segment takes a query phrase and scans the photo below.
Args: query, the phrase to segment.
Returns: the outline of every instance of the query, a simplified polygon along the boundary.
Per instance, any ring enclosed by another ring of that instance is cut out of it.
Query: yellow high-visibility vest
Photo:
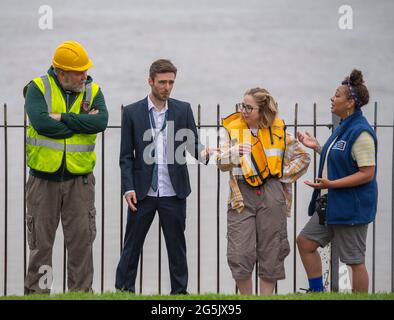
[[[74,134],[72,137],[64,139],[55,139],[39,134],[30,123],[27,130],[26,146],[27,148],[27,164],[31,169],[49,173],[54,173],[59,169],[65,154],[66,168],[70,173],[79,174],[92,173],[96,160],[96,155],[94,151],[96,138],[96,134]],[[92,82],[87,84],[84,91],[80,93],[68,111],[62,92],[51,75],[48,74],[42,77],[38,77],[33,80],[43,94],[48,108],[48,113],[62,113],[71,112],[79,115],[82,102],[88,102],[91,107],[93,101],[99,90],[98,84]]]
[[[283,160],[285,148],[285,133],[286,127],[284,121],[278,117],[274,121],[272,125],[268,128],[259,128],[257,137],[252,134],[247,124],[243,119],[240,113],[236,112],[223,119],[223,125],[230,137],[231,146],[248,142],[252,145],[251,154],[241,156],[240,163],[244,179],[251,187],[258,187],[264,184],[267,178],[272,177],[281,177],[283,170]]]

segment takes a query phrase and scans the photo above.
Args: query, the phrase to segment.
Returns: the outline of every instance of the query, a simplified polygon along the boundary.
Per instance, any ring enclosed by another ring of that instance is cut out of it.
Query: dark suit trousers
[[[188,280],[188,272],[186,254],[186,243],[184,233],[185,229],[186,209],[186,199],[180,199],[176,196],[172,197],[150,197],[148,196],[137,203],[137,212],[132,212],[128,209],[128,216],[124,242],[124,246],[119,263],[117,268],[115,285],[116,289],[135,292],[135,282],[139,259],[146,235],[154,218],[156,211],[158,211],[160,223],[162,228],[166,244],[169,262],[169,266],[171,286],[171,294],[181,294],[186,293]]]

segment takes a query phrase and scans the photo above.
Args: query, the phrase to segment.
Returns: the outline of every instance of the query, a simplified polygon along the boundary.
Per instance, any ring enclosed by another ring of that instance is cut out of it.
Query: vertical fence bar
[[[7,242],[8,234],[7,230],[8,226],[8,130],[7,125],[8,127],[7,118],[7,104],[4,104],[4,164],[5,168],[4,177],[5,190],[4,199],[4,296],[8,295],[7,294],[7,262],[8,244]]]
[[[392,188],[391,190],[392,197],[391,211],[392,209],[391,215],[392,219],[391,224],[391,249],[392,247],[391,254],[391,292],[394,292],[394,112],[393,114],[393,118],[392,137],[393,144],[392,147]]]
[[[237,103],[235,106],[235,111],[238,112],[239,112],[238,105]],[[238,294],[238,288],[236,284],[235,285],[235,293]]]
[[[200,235],[201,229],[201,187],[200,189],[201,181],[201,169],[200,162],[198,162],[197,167],[197,292],[199,295],[200,291],[200,285],[201,280],[200,276],[201,270],[201,239]],[[201,106],[202,105],[198,104],[198,128],[200,134],[201,124]]]
[[[161,240],[161,224],[159,219],[158,228],[158,238],[159,242],[158,249],[158,293],[161,294],[161,245],[162,247]]]
[[[120,240],[120,255],[122,254],[123,248],[123,196],[121,191],[120,198]]]
[[[64,294],[66,292],[66,288],[67,272],[67,249],[65,239],[63,241],[63,286],[62,290]],[[64,230],[63,233],[64,235]]]
[[[372,225],[373,229],[372,236],[372,293],[375,293],[376,272],[376,221],[374,220]],[[374,130],[377,135],[377,103],[375,100],[374,107]]]
[[[120,191],[121,189],[120,200],[120,254],[122,253],[123,249],[123,218],[124,214],[123,205],[123,200],[122,187],[121,185]],[[121,108],[121,120],[123,116],[124,105],[122,103]],[[120,183],[122,184],[122,182],[120,178]]]
[[[162,244],[161,237],[162,239],[161,232],[161,225],[160,220],[159,218],[158,225],[158,293],[161,294],[161,277],[162,263],[161,258],[162,260],[161,252],[162,254]]]
[[[221,292],[220,291],[220,171],[218,167],[217,170],[217,204],[216,202],[217,208],[217,293]],[[220,120],[220,106],[221,105],[217,104],[217,148],[219,148]]]
[[[316,139],[317,137],[317,105],[315,102],[313,105],[313,135]],[[315,150],[313,153],[313,176],[314,180],[316,179],[317,175],[317,154]]]
[[[258,295],[258,289],[259,283],[258,278],[259,280],[258,275],[258,261],[256,258],[255,269],[255,294]],[[257,239],[257,234],[256,237]]]
[[[101,218],[102,222],[101,227],[101,293],[103,293],[104,289],[104,258],[105,240],[104,236],[105,224],[105,152],[104,154],[105,146],[105,132],[102,132],[102,142],[101,159],[102,163],[101,170],[102,181],[101,190],[101,208],[102,214]]]
[[[143,280],[143,249],[141,249],[140,260],[140,280],[139,278],[140,288],[139,293],[142,294]]]
[[[67,262],[67,252],[65,240],[64,239],[63,246],[63,289],[62,289],[64,294],[66,291],[66,278],[67,270],[66,266]]]
[[[317,118],[316,114],[317,106],[315,102],[313,105],[313,136],[316,137],[317,135]],[[314,179],[316,178],[317,174],[317,156],[315,151],[314,150],[313,157],[313,161]]]
[[[331,269],[331,284],[330,282],[331,291],[336,292],[340,291],[339,290],[339,256],[338,247],[335,238],[334,238],[331,243],[331,259],[330,263]],[[337,116],[333,114],[332,117],[332,131],[336,130],[335,129],[339,124],[340,118]]]
[[[293,292],[296,293],[297,279],[296,274],[297,276],[297,247],[296,243],[297,231],[297,181],[295,181],[293,185],[294,187],[294,202],[293,200],[294,215],[293,222],[294,220],[293,231],[293,248],[294,246],[293,255],[293,262],[294,260],[293,269]],[[297,137],[298,123],[298,103],[295,104],[294,123],[294,136]]]
[[[26,221],[27,206],[26,195],[27,191],[26,186],[26,180],[27,176],[26,171],[26,139],[27,127],[26,125],[27,121],[26,112],[24,112],[24,122],[23,127],[24,139],[23,160],[23,182],[24,187],[23,208],[23,262],[24,266],[23,271],[23,280],[26,276],[27,266],[27,249],[26,244],[27,240],[26,233],[26,225],[25,221]]]

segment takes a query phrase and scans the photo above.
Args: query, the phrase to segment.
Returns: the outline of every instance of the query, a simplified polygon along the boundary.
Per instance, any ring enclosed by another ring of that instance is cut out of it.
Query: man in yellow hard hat
[[[26,188],[27,196],[27,209],[26,222],[30,252],[28,269],[25,281],[25,294],[50,292],[52,275],[52,250],[58,225],[61,219],[67,252],[68,291],[92,291],[93,268],[92,245],[96,234],[95,215],[95,179],[93,173],[96,160],[95,149],[96,134],[105,130],[108,122],[108,114],[103,94],[99,87],[86,72],[93,64],[82,45],[75,41],[65,41],[57,47],[53,56],[52,65],[44,76],[35,78],[24,88],[25,106],[29,121],[26,140],[27,154],[27,162],[30,172]]]

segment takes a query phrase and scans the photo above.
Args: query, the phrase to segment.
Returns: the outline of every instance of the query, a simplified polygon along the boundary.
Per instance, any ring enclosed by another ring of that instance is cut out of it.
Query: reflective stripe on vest
[[[89,102],[91,101],[92,93],[92,86],[91,82],[85,85],[85,96],[84,101],[89,101]]]
[[[248,126],[238,111],[223,120],[223,125],[229,134],[231,143],[240,144],[248,142],[252,144],[252,150],[251,154],[240,157],[240,163],[244,179],[250,185],[254,187],[262,186],[268,177],[282,177],[282,167],[285,148],[285,126],[283,120],[276,118],[270,128],[260,128],[256,137],[252,134]]]
[[[48,110],[48,114],[52,112],[52,94],[51,96],[52,91],[50,86],[49,79],[47,75],[41,77],[42,80],[44,85],[44,96],[47,106]]]
[[[285,150],[277,149],[265,149],[264,151],[266,156],[269,157],[283,157],[284,151]]]
[[[95,164],[96,158],[94,151],[95,146],[96,134],[74,134],[72,137],[64,139],[54,139],[40,134],[29,124],[26,141],[27,145],[27,154],[28,166],[33,169],[50,173],[56,172],[60,168],[65,152],[66,167],[69,172],[75,174],[82,174],[92,172]],[[54,79],[50,75],[46,75],[33,80],[43,94],[45,100],[47,105],[48,113],[64,113],[71,112],[76,114],[80,113],[83,102],[88,101],[90,107],[99,90],[99,86],[95,83],[91,82],[85,85],[85,90],[78,95],[72,105],[67,109],[66,103],[61,90],[57,85]]]
[[[63,143],[59,143],[51,140],[40,139],[27,137],[26,139],[26,143],[33,146],[47,147],[48,148],[63,151],[64,149],[64,145]],[[66,144],[66,152],[90,152],[94,151],[95,145],[96,144],[86,144],[82,145],[76,144]]]

